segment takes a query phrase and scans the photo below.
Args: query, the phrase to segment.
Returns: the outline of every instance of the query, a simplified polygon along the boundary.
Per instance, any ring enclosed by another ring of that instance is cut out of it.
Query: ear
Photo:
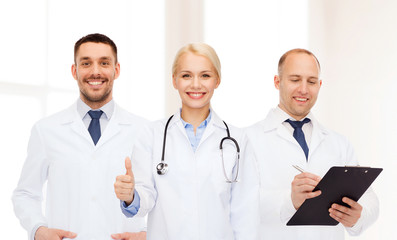
[[[177,89],[176,80],[177,82],[176,77],[173,73],[172,77],[173,81],[172,80],[173,84],[173,86],[176,90]]]
[[[115,67],[115,74],[114,79],[117,79],[119,77],[120,73],[120,64],[118,61]]]
[[[320,83],[320,88],[322,85],[322,80],[320,78],[319,85]]]
[[[276,89],[279,89],[280,81],[280,77],[277,75],[275,75],[274,78],[274,85]]]
[[[77,77],[77,68],[75,64],[72,64],[71,69],[72,74],[75,80],[79,79]]]
[[[216,89],[217,89],[221,82],[221,80],[218,76],[217,81],[215,88]]]

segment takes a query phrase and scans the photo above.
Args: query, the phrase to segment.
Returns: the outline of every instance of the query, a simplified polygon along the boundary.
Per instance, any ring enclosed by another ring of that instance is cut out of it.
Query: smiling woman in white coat
[[[259,179],[255,161],[248,153],[249,144],[245,139],[242,131],[223,122],[210,107],[210,101],[215,89],[219,86],[221,78],[220,63],[215,51],[206,44],[199,43],[186,45],[176,55],[173,66],[173,86],[179,93],[183,106],[172,117],[156,122],[147,129],[132,152],[132,165],[128,157],[126,161],[126,174],[118,177],[115,184],[115,193],[121,201],[121,208],[125,215],[131,217],[148,215],[147,237],[152,240],[171,239],[231,239],[258,239],[259,209]]]

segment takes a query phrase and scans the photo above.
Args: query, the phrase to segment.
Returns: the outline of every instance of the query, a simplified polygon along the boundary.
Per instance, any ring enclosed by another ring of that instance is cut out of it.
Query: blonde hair
[[[213,48],[207,44],[203,43],[190,43],[181,48],[177,53],[174,60],[172,67],[172,74],[175,75],[179,62],[180,57],[184,54],[189,52],[198,55],[205,57],[211,62],[220,81],[221,77],[221,65],[218,56]]]

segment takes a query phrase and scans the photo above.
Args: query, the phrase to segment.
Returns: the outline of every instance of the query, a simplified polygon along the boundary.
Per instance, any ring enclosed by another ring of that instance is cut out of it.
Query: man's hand
[[[126,174],[124,175],[120,175],[116,177],[116,182],[114,183],[114,187],[117,198],[123,201],[127,204],[127,206],[131,204],[133,200],[134,195],[134,190],[135,184],[134,177],[131,167],[132,169],[131,161],[129,157],[126,157],[125,162]]]
[[[110,236],[114,239],[121,240],[146,240],[146,232],[142,232],[134,233],[126,232],[124,233],[113,234]]]
[[[346,227],[353,227],[357,222],[360,217],[361,217],[362,207],[361,205],[353,200],[346,197],[345,197],[341,199],[344,203],[348,204],[351,208],[350,208],[334,203],[329,210],[330,214],[330,216],[336,220],[337,221],[341,223]]]
[[[293,204],[293,205],[297,210],[302,205],[305,200],[319,196],[322,192],[320,190],[313,192],[312,191],[321,179],[319,176],[309,173],[305,172],[298,175],[297,174],[291,184],[291,197]]]
[[[65,231],[60,229],[53,229],[42,226],[38,228],[35,234],[35,240],[61,240],[64,238],[70,238],[72,239],[76,237],[77,235],[78,234],[69,231]]]

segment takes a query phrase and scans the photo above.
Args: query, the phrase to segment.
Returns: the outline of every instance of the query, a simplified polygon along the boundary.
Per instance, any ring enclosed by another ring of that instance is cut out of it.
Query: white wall
[[[354,146],[362,166],[384,167],[384,171],[374,183],[374,188],[380,200],[380,215],[378,221],[358,239],[397,239],[395,218],[397,211],[397,193],[395,185],[397,181],[396,173],[397,169],[397,127],[395,123],[397,119],[397,81],[396,77],[397,61],[397,17],[396,13],[397,1],[353,0],[311,0],[309,18],[309,47],[318,54],[323,72],[322,76],[323,84],[315,111],[319,119],[327,126],[349,137]]]
[[[273,78],[277,71],[278,60],[283,53],[292,48],[308,48],[308,0],[271,0],[265,1],[251,0],[239,1],[219,0],[215,1],[207,0],[205,4],[204,19],[204,40],[216,49],[222,65],[222,78],[221,83],[213,96],[212,105],[214,109],[226,122],[241,127],[249,126],[264,118],[270,109],[276,106],[278,102],[278,91],[274,88]]]

